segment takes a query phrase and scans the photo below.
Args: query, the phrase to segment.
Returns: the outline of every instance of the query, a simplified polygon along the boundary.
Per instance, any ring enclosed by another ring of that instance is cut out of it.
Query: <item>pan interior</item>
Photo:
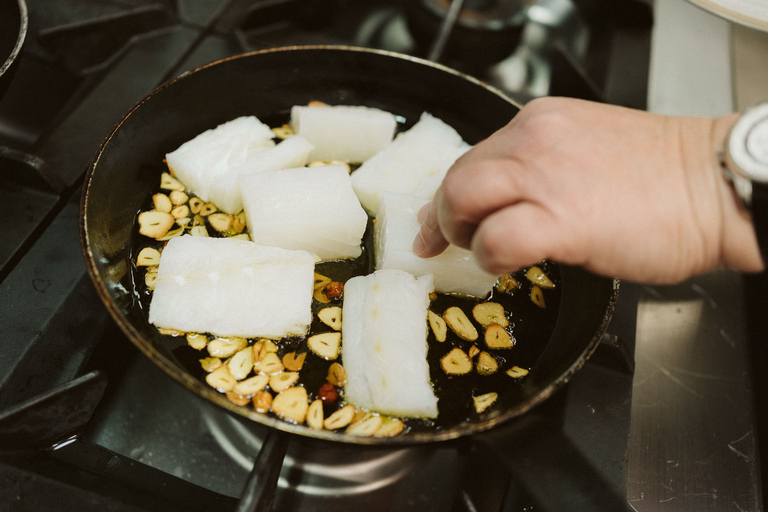
[[[87,177],[82,202],[82,236],[88,269],[109,311],[130,339],[167,373],[197,393],[234,412],[281,429],[326,439],[362,443],[430,441],[448,439],[488,428],[499,422],[523,413],[567,379],[594,347],[606,325],[615,296],[615,282],[572,268],[561,267],[561,302],[550,340],[542,347],[532,375],[512,392],[505,394],[501,406],[471,422],[460,421],[439,431],[416,433],[394,438],[374,439],[312,431],[232,405],[224,396],[206,387],[188,368],[198,363],[186,359],[190,351],[178,350],[183,341],[170,342],[148,323],[131,264],[131,244],[136,216],[157,184],[165,154],[203,131],[241,115],[254,115],[269,125],[287,117],[291,106],[317,100],[332,104],[364,105],[388,110],[411,124],[426,110],[455,128],[469,144],[475,144],[506,124],[519,109],[495,91],[450,70],[413,59],[375,51],[334,47],[311,48],[303,47],[248,54],[207,66],[161,87],[128,113],[102,146]]]

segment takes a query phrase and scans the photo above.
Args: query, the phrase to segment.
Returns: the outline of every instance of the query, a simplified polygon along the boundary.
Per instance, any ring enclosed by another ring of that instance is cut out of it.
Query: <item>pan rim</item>
[[[146,102],[161,91],[179,81],[208,68],[237,59],[248,58],[263,54],[291,51],[321,50],[365,52],[408,61],[431,67],[469,81],[497,95],[516,106],[521,107],[497,89],[475,78],[443,65],[412,56],[381,50],[341,45],[295,45],[243,53],[217,60],[183,73],[159,86],[134,105],[116,124],[100,145],[86,173],[81,196],[79,217],[81,246],[87,269],[99,296],[115,322],[135,346],[169,376],[200,397],[222,408],[228,412],[280,431],[325,441],[358,445],[393,446],[403,446],[448,441],[489,430],[500,424],[522,415],[544,401],[570,381],[573,375],[580,370],[597,347],[608,327],[618,298],[619,280],[613,277],[611,294],[599,328],[587,345],[579,358],[554,382],[534,395],[531,399],[492,418],[427,432],[415,432],[393,437],[361,437],[334,431],[315,430],[303,425],[298,425],[233,404],[222,394],[205,385],[188,373],[179,371],[178,366],[149,343],[118,307],[100,276],[99,271],[91,245],[88,227],[88,201],[93,175],[107,146],[124,123]]]
[[[29,20],[27,6],[25,0],[17,0],[20,13],[20,25],[16,43],[12,51],[0,68],[0,77],[7,72],[17,59],[20,53],[27,35]]]

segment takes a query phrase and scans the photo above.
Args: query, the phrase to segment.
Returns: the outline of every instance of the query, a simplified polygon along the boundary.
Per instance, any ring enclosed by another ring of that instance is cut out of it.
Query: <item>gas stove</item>
[[[0,510],[253,510],[257,456],[270,445],[268,429],[232,416],[187,391],[163,374],[122,335],[97,297],[83,263],[78,236],[79,193],[84,172],[105,135],[127,110],[161,83],[199,65],[247,51],[291,45],[332,44],[373,47],[436,60],[494,85],[519,102],[541,95],[566,95],[645,109],[653,12],[643,1],[543,0],[531,6],[516,2],[471,1],[169,0],[162,1],[28,0],[30,31],[13,83],[0,103],[0,195],[8,212],[0,223],[0,494]],[[533,434],[516,422],[495,429],[486,437],[386,450],[291,441],[279,472],[273,510],[468,511],[541,510],[547,494],[561,494],[579,509],[583,490],[562,475],[579,467],[581,485],[600,488],[609,501],[648,511],[652,494],[657,505],[676,468],[697,465],[706,480],[715,474],[700,468],[711,461],[661,461],[643,450],[658,446],[658,432],[648,425],[657,409],[643,379],[660,378],[653,370],[635,371],[635,345],[653,334],[652,317],[674,304],[682,314],[703,314],[721,303],[709,293],[720,284],[707,279],[689,284],[688,292],[623,284],[616,316],[595,355],[565,388],[532,413],[551,425],[572,449],[561,454],[557,467],[538,468],[534,478],[494,453],[502,447],[532,461],[548,446],[547,432]],[[743,457],[745,467],[728,466],[741,488],[714,481],[706,489],[736,503],[761,502],[753,435],[733,438],[729,448]],[[748,368],[739,360],[727,369],[742,372],[730,405],[740,410],[750,398]],[[662,374],[704,400],[695,384],[657,361]],[[754,424],[750,411],[729,430]],[[724,339],[738,350],[742,339],[730,331]],[[717,330],[728,319],[709,315]],[[655,464],[666,464],[664,471],[645,470]]]

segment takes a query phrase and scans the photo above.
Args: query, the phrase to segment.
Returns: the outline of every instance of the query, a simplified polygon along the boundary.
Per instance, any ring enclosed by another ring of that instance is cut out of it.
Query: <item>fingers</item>
[[[448,247],[449,243],[445,238],[439,226],[437,212],[437,207],[432,203],[427,203],[418,213],[418,218],[421,223],[421,228],[413,243],[413,250],[417,255],[425,258],[435,256],[441,253]]]
[[[563,257],[557,258],[559,249],[570,244],[572,236],[562,232],[562,224],[558,224],[549,212],[534,204],[523,202],[498,210],[484,219],[478,227],[472,241],[471,248],[479,265],[491,273],[501,274],[534,264],[544,259],[556,259],[563,262]],[[570,252],[572,257],[578,252]]]
[[[419,219],[422,223],[420,232],[413,244],[413,249],[416,254],[423,257],[431,257],[441,253],[450,244],[465,248],[469,248],[477,226],[486,216],[498,209],[513,203],[522,197],[521,176],[515,172],[519,169],[517,163],[498,156],[493,146],[481,142],[454,163],[436,192],[432,202],[420,212]]]

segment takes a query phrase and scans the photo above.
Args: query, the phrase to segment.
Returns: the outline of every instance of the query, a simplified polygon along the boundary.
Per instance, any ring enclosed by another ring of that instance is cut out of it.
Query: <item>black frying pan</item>
[[[86,177],[81,205],[81,237],[87,268],[106,307],[128,338],[166,373],[193,392],[227,410],[273,428],[311,438],[359,444],[390,445],[441,441],[479,433],[523,414],[552,395],[583,366],[608,326],[618,293],[618,282],[571,267],[560,267],[561,289],[560,307],[552,334],[528,377],[493,410],[475,420],[465,421],[435,431],[419,431],[391,438],[363,438],[294,425],[234,404],[196,377],[152,325],[148,324],[132,279],[130,253],[136,215],[158,183],[158,167],[166,153],[202,131],[239,116],[252,113],[264,121],[286,116],[291,106],[315,99],[331,104],[365,105],[383,108],[413,122],[426,110],[457,129],[467,142],[475,144],[506,124],[520,109],[497,91],[467,76],[430,62],[385,52],[345,47],[293,47],[252,53],[226,59],[198,69],[169,82],[144,99],[124,117],[102,144]]]
[[[0,0],[0,46],[0,99],[4,95],[10,83],[18,65],[18,58],[27,33],[28,23],[27,7],[24,0]]]

